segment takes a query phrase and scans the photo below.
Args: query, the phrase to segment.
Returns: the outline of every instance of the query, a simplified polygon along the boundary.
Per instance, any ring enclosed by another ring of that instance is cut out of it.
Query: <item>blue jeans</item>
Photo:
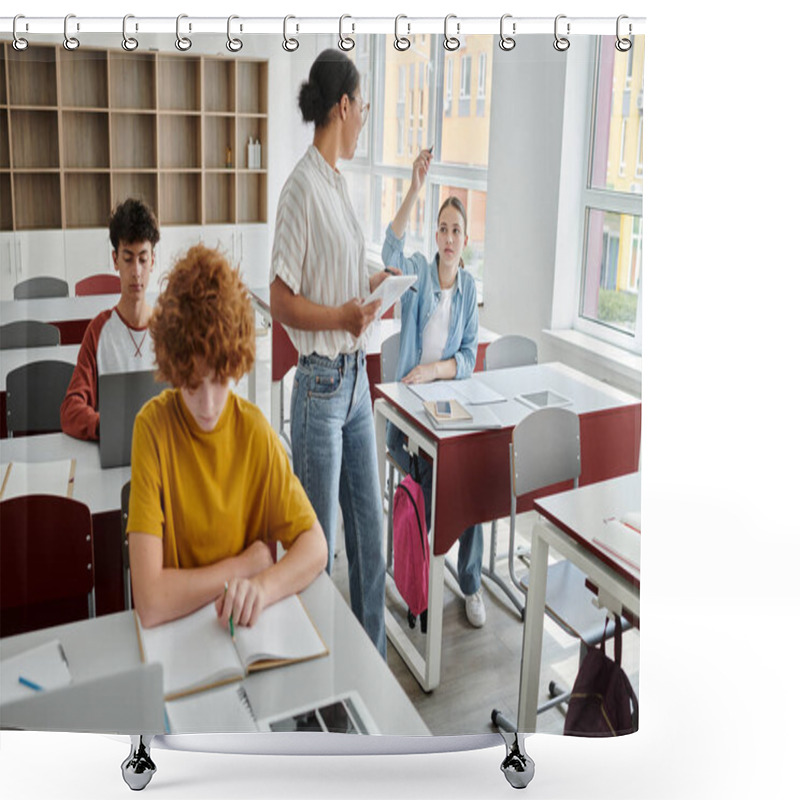
[[[300,357],[294,378],[290,424],[294,470],[305,489],[327,538],[329,551],[327,571],[331,572],[334,554],[339,504],[342,509],[347,557],[351,608],[382,656],[386,658],[386,641],[384,616],[385,594],[385,562],[383,554],[383,512],[379,484],[374,426],[364,352],[344,354],[332,360],[316,354]]]
[[[468,527],[459,538],[457,569],[458,581],[461,591],[466,595],[474,594],[480,588],[483,551],[483,532],[482,523]],[[402,469],[407,473],[411,473],[411,459],[408,453],[403,449],[404,437],[401,431],[391,423],[387,423],[387,446],[391,455]],[[425,511],[426,523],[429,530],[431,522],[433,468],[429,461],[421,456],[417,459],[419,470],[419,479],[425,501]]]

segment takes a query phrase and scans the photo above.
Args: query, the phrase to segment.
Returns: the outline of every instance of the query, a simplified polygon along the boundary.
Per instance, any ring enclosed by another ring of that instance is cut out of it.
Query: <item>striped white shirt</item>
[[[272,255],[270,283],[278,276],[292,291],[317,304],[328,306],[340,306],[355,297],[366,298],[370,291],[363,234],[354,212],[343,176],[326,162],[313,143],[294,168],[282,190],[278,205]],[[358,340],[345,330],[309,331],[286,327],[287,333],[300,355],[317,354],[330,358],[364,348],[367,337],[366,331]]]

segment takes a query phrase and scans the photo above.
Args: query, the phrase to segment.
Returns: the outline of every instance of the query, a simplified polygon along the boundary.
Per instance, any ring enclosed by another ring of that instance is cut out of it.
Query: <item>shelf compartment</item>
[[[211,169],[224,169],[228,167],[226,163],[226,148],[231,147],[231,168],[235,162],[234,148],[236,147],[235,124],[235,118],[224,116],[206,116],[204,120],[204,167]]]
[[[268,69],[267,62],[249,61],[237,62],[238,75],[237,112],[247,114],[266,114],[268,109],[267,98],[267,89]]]
[[[17,169],[36,168],[59,168],[58,119],[57,111],[19,110],[10,110],[11,128],[12,158],[13,167]]]
[[[233,224],[235,220],[235,176],[233,172],[209,172],[205,174],[205,185],[204,189],[205,201],[205,224]]]
[[[154,56],[145,54],[123,54],[111,51],[109,55],[110,91],[110,104],[111,108],[152,110],[156,109],[156,73]]]
[[[183,56],[164,56],[160,55],[158,61],[158,110],[199,111],[201,107],[200,76],[200,63],[199,59]]]
[[[204,67],[204,111],[222,113],[226,112],[230,113],[235,111],[235,62],[220,60],[205,60]]]
[[[267,176],[265,172],[251,174],[245,171],[237,173],[237,181],[238,185],[237,196],[238,201],[237,208],[237,222],[242,223],[258,222],[267,223]]]
[[[155,172],[147,173],[140,172],[128,173],[123,172],[119,173],[114,172],[112,176],[110,210],[129,198],[138,199],[147,204],[158,218],[158,189],[157,176]]]
[[[235,153],[235,163],[237,168],[248,169],[247,154],[249,138],[258,139],[261,145],[261,162],[258,168],[265,169],[267,165],[267,134],[268,130],[267,119],[263,117],[246,117],[237,117],[237,133]]]
[[[10,157],[8,133],[8,113],[4,108],[0,112],[0,169],[8,169],[10,166]]]
[[[108,172],[96,173],[89,172],[73,173],[67,172],[64,177],[65,182],[64,187],[65,223],[67,228],[98,228],[107,225],[111,206],[110,199],[110,177]]]
[[[152,114],[119,113],[111,113],[110,125],[111,133],[111,164],[112,168],[133,169],[154,169],[157,165],[156,130],[156,116]]]
[[[0,105],[6,105],[8,102],[6,90],[6,76],[5,53],[4,46],[0,42]]]
[[[14,177],[15,211],[15,226],[16,230],[49,229],[62,228],[61,209],[60,178],[59,173],[18,173]]]
[[[6,48],[9,92],[9,103],[13,105],[28,106],[57,106],[55,49],[51,47],[30,45],[27,49],[19,52],[10,47]]]
[[[178,168],[199,169],[201,164],[200,133],[201,129],[200,116],[178,115],[168,115],[159,117],[159,167],[167,169]]]
[[[60,49],[59,54],[61,75],[62,101],[63,106],[102,109],[108,108],[108,58],[105,51],[81,50],[69,52]]]
[[[0,230],[7,231],[11,231],[13,221],[12,210],[10,173],[0,173]]]
[[[107,112],[89,112],[65,111],[62,115],[63,162],[65,169],[84,168],[109,168],[109,121]]]
[[[160,178],[160,187],[159,220],[161,225],[174,225],[201,224],[201,173],[176,173],[162,174]]]

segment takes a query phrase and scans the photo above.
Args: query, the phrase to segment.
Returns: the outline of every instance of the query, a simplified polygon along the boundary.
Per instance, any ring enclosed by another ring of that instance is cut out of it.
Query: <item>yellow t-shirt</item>
[[[226,404],[214,430],[206,433],[196,423],[177,389],[170,389],[149,401],[136,417],[132,442],[132,472],[127,531],[151,534],[163,538],[164,568],[196,568],[238,555],[258,538],[266,542],[279,541],[288,548],[298,535],[311,527],[317,516],[293,470],[278,437],[258,408],[230,391]]]

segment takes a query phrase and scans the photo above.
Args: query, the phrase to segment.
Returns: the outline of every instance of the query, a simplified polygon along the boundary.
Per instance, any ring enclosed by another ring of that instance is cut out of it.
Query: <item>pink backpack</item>
[[[429,561],[429,549],[424,500],[422,487],[408,474],[398,486],[394,494],[393,505],[394,581],[401,595],[409,606],[408,619],[410,627],[415,627],[416,617],[422,613],[421,632],[426,633],[426,613],[428,601]]]

